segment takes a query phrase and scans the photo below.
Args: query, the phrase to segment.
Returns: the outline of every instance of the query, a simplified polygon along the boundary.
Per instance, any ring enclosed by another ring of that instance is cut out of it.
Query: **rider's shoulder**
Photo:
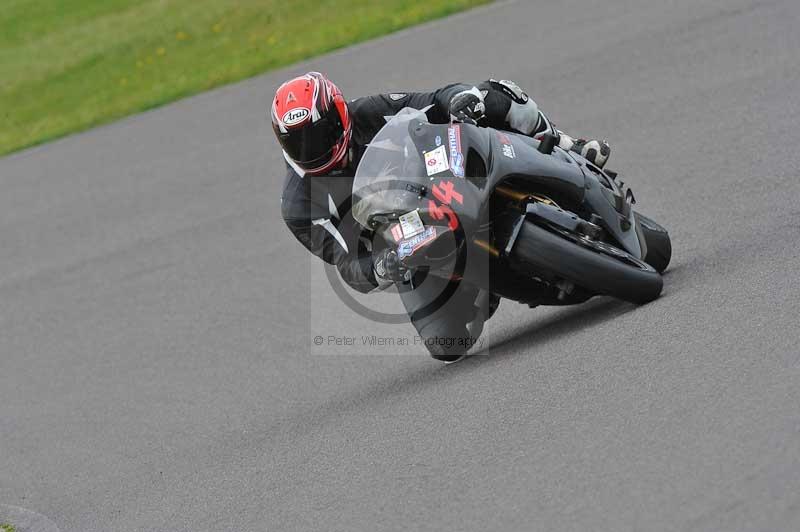
[[[347,104],[348,109],[351,115],[354,114],[358,114],[362,112],[375,104],[375,98],[379,96],[374,95],[372,96],[362,96],[348,101]]]
[[[303,176],[299,175],[292,167],[287,164],[287,171],[284,178],[281,196],[281,205],[282,213],[284,218],[294,218],[298,216],[298,205],[304,204],[307,200],[308,195]]]

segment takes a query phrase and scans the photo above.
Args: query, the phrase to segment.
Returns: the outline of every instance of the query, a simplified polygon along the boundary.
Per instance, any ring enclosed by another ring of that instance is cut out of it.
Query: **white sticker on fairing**
[[[425,164],[427,175],[430,176],[448,170],[449,166],[445,147],[442,145],[431,151],[424,153]]]
[[[424,225],[420,217],[418,210],[414,210],[399,217],[403,238],[408,239],[418,234],[424,230]]]
[[[390,93],[389,96],[391,100],[396,101],[402,100],[402,99],[406,97],[406,93]]]

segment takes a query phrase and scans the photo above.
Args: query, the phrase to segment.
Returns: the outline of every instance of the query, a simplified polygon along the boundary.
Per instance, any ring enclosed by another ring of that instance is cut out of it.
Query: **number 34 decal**
[[[447,219],[448,227],[454,231],[459,227],[459,222],[456,215],[450,206],[454,200],[457,204],[463,204],[463,195],[457,192],[452,181],[442,181],[432,187],[432,193],[438,202],[433,199],[429,200],[428,207],[429,213],[434,219],[439,220]]]

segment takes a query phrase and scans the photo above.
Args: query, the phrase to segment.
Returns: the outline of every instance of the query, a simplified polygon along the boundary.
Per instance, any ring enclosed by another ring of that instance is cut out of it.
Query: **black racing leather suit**
[[[370,236],[351,216],[351,193],[354,173],[367,145],[385,124],[386,118],[406,107],[425,109],[430,123],[446,123],[450,121],[449,104],[454,95],[466,90],[475,90],[474,86],[456,83],[431,92],[383,94],[359,98],[348,103],[353,129],[348,165],[325,176],[307,176],[287,158],[288,173],[284,182],[282,198],[282,217],[294,236],[312,253],[326,262],[336,266],[342,279],[358,292],[369,292],[380,285],[375,276],[369,243]],[[465,288],[456,290],[453,296],[435,312],[430,313],[430,299],[450,288],[447,281],[431,277],[423,283],[398,283],[398,290],[411,320],[431,353],[442,360],[459,356],[466,351],[463,343],[437,343],[437,339],[475,341],[479,333],[470,332],[466,324],[474,322],[476,308],[472,304],[476,299],[478,290]],[[537,107],[513,82],[490,80],[477,85],[485,105],[485,114],[478,125],[531,135],[555,129]]]
[[[449,123],[449,102],[455,94],[474,86],[456,83],[431,92],[381,94],[359,98],[347,103],[353,127],[348,166],[323,176],[305,176],[287,160],[288,172],[284,182],[281,201],[283,219],[296,238],[312,253],[328,263],[336,266],[343,280],[357,291],[368,292],[378,286],[369,252],[361,239],[362,229],[350,216],[352,183],[355,170],[368,144],[386,122],[386,118],[406,107],[421,109],[428,107],[427,116],[432,123]],[[533,135],[552,127],[533,101],[522,93],[515,94],[512,83],[490,80],[477,85],[483,96],[486,109],[484,117],[478,125]]]

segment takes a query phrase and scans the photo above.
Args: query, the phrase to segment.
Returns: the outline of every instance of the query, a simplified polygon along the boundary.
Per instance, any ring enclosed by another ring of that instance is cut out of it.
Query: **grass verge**
[[[237,0],[6,0],[0,13],[0,155],[87,128],[319,54],[484,3],[490,0]]]

